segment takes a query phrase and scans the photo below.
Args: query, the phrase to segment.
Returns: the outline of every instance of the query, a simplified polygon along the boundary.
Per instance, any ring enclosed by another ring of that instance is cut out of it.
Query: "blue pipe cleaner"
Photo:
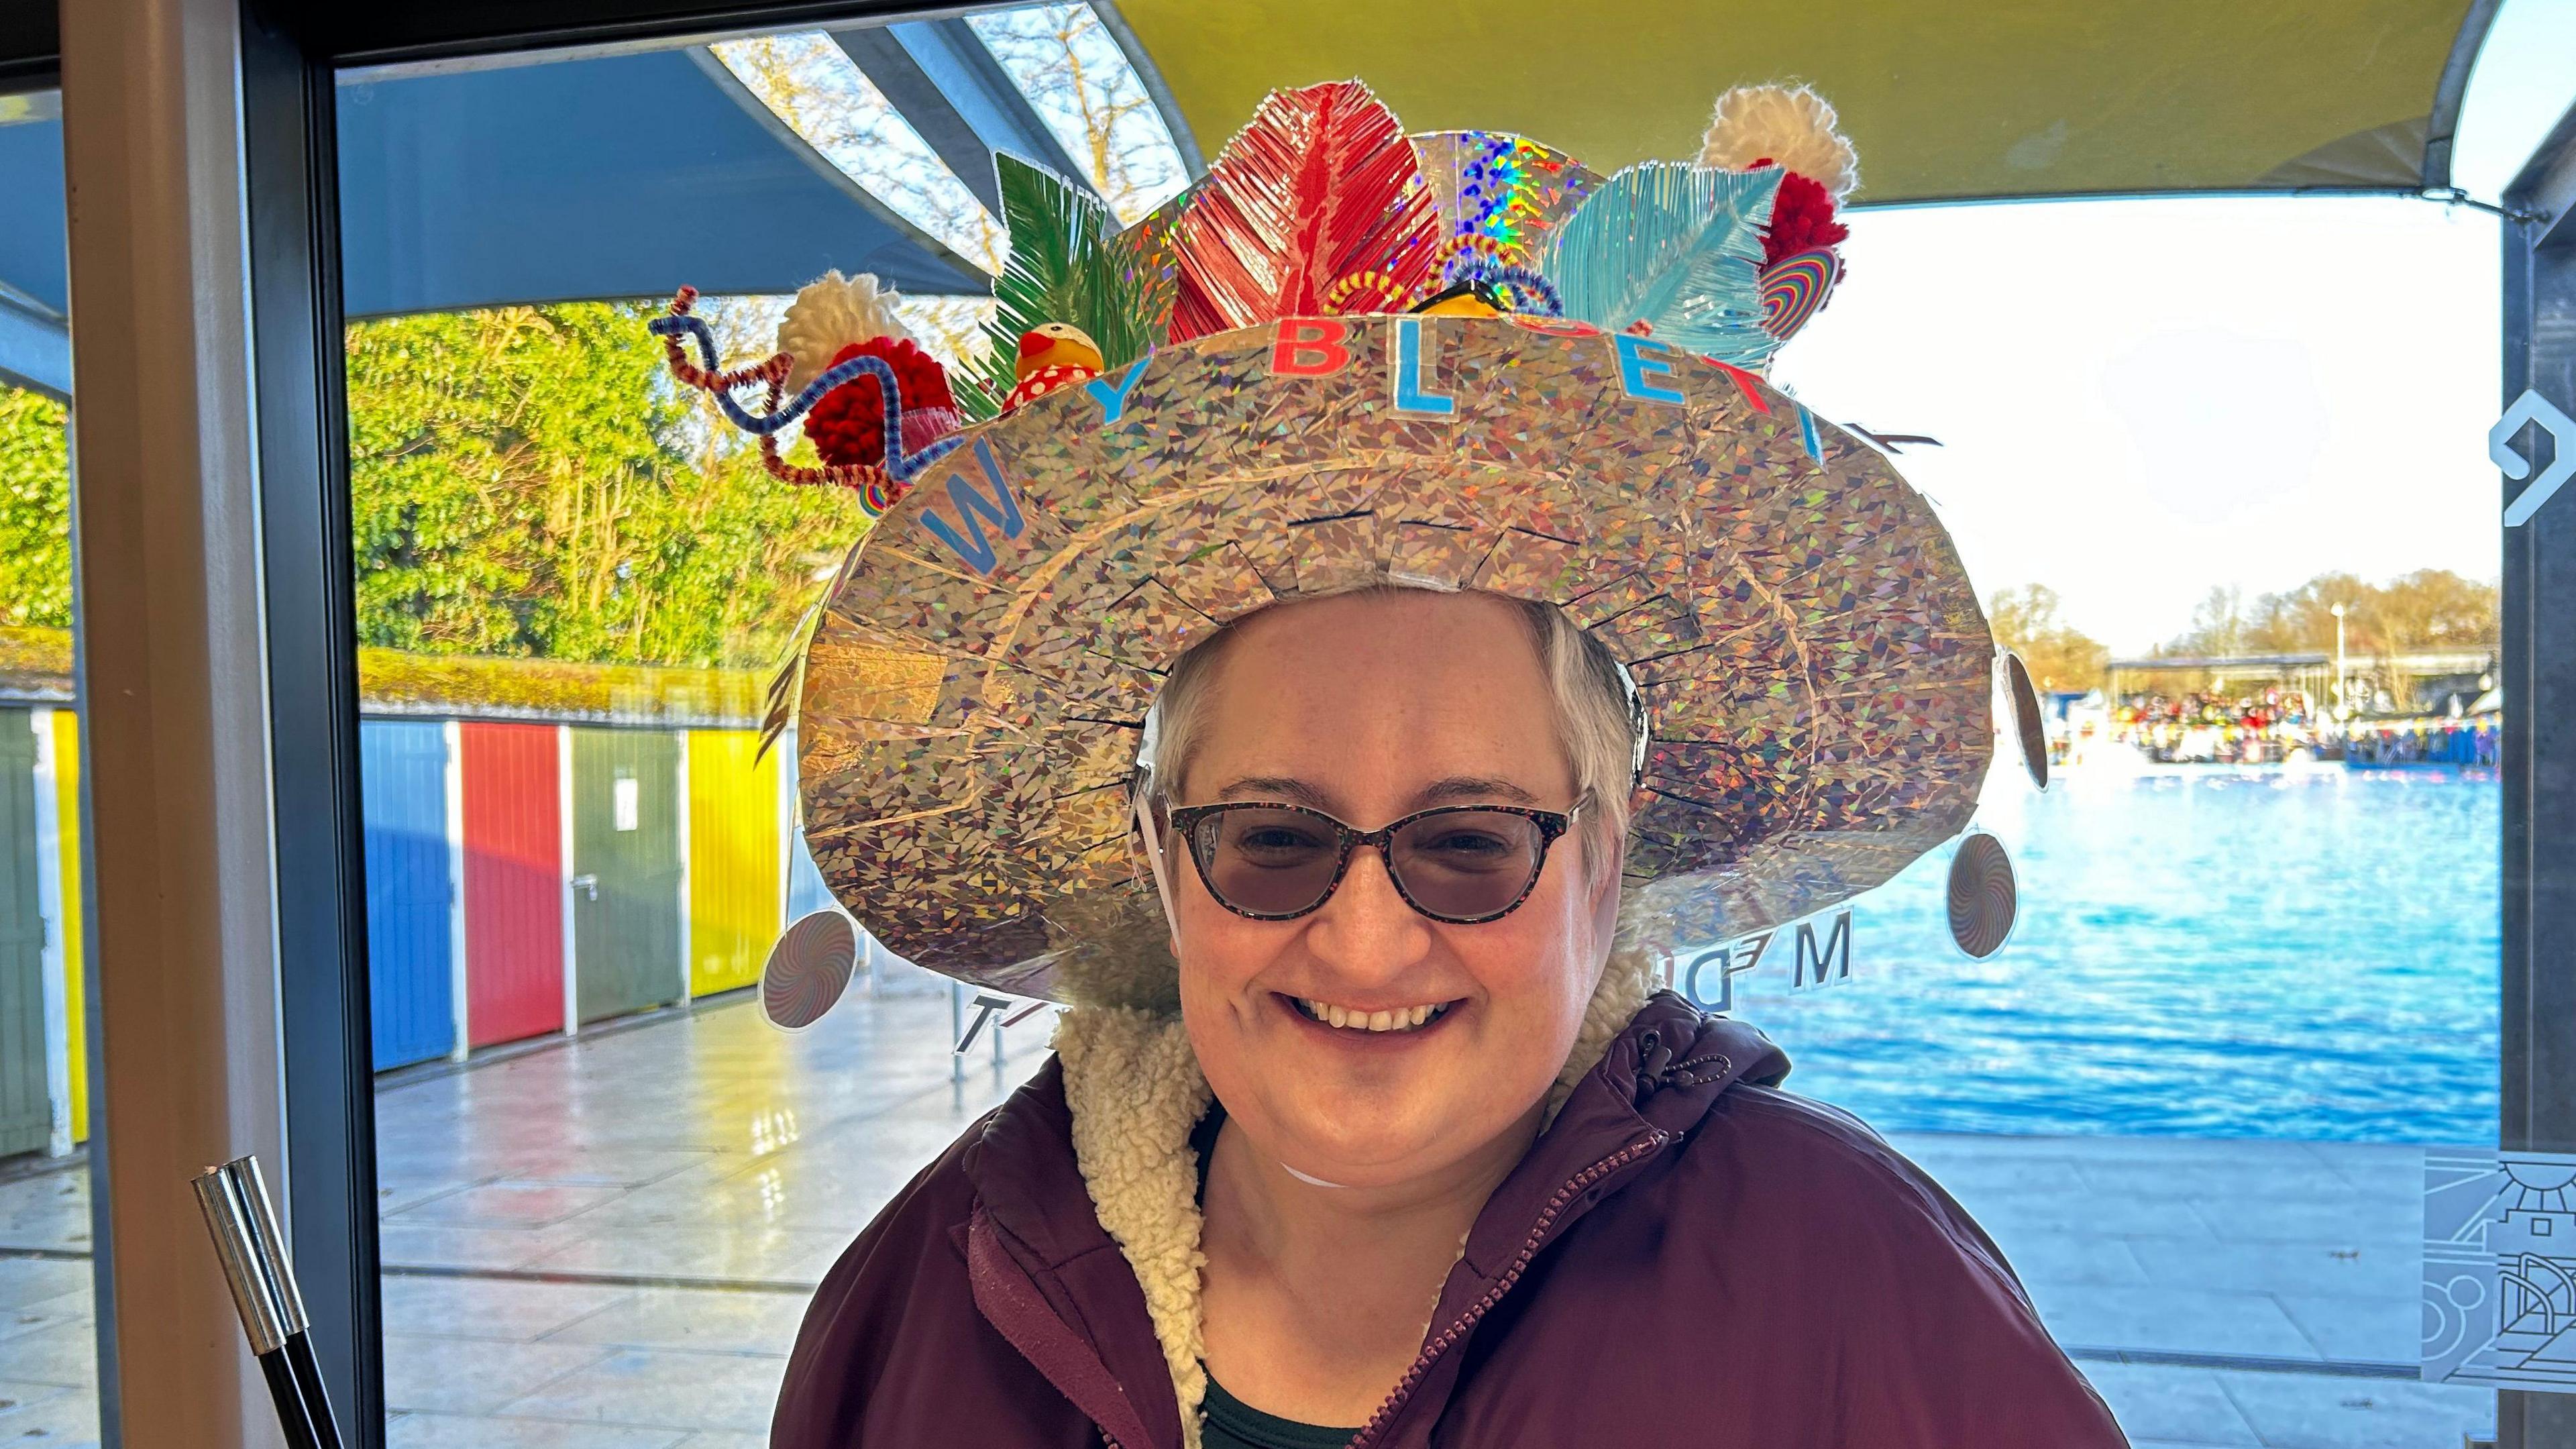
[[[1526,267],[1501,263],[1475,252],[1462,252],[1452,258],[1444,269],[1443,284],[1454,285],[1464,281],[1479,280],[1496,287],[1510,286],[1519,298],[1535,298],[1544,306],[1543,316],[1560,317],[1564,315],[1562,299],[1556,288],[1541,273]]]
[[[708,389],[730,422],[756,436],[770,437],[808,412],[825,394],[864,375],[875,378],[880,387],[885,411],[884,432],[887,442],[886,474],[899,481],[909,482],[917,473],[956,449],[964,439],[955,435],[937,440],[916,453],[905,453],[901,441],[902,403],[897,379],[891,367],[880,358],[861,356],[847,359],[820,374],[777,411],[763,416],[746,411],[726,390]],[[660,316],[647,323],[650,332],[659,337],[684,336],[696,342],[703,370],[713,375],[721,372],[712,331],[702,319],[684,314]]]

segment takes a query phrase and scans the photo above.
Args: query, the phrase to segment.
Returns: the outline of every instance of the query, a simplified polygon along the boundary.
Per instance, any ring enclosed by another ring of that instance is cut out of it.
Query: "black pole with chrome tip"
[[[308,1334],[309,1323],[284,1247],[284,1240],[256,1158],[246,1157],[202,1172],[193,1183],[247,1337],[266,1378],[290,1449],[343,1449]]]
[[[245,1156],[218,1169],[234,1182],[234,1194],[248,1207],[249,1219],[271,1282],[276,1286],[286,1329],[284,1349],[312,1423],[319,1449],[344,1449],[310,1336],[310,1320],[292,1268],[284,1235],[256,1157]]]

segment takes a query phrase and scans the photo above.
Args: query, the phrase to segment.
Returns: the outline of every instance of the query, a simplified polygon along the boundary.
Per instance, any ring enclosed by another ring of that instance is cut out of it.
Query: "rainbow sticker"
[[[1761,296],[1764,312],[1762,327],[1774,336],[1786,341],[1822,307],[1838,279],[1840,263],[1831,250],[1817,249],[1797,253],[1764,270],[1761,276]]]

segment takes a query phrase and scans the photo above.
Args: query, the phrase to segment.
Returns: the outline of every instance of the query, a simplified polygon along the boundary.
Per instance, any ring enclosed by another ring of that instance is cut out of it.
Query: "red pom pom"
[[[1764,264],[1766,268],[1802,251],[1831,248],[1849,237],[1848,228],[1835,220],[1835,204],[1822,184],[1798,173],[1784,171],[1776,196],[1766,239]]]
[[[882,386],[874,376],[863,376],[835,388],[818,401],[805,418],[804,431],[825,463],[835,466],[883,466],[887,460]],[[928,410],[954,411],[955,405],[942,365],[909,339],[882,337],[845,347],[832,358],[832,367],[860,355],[883,359],[896,374],[899,395],[908,418]]]

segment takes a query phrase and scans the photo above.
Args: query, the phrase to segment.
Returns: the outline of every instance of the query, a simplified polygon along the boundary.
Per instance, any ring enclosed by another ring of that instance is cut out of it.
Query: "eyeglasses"
[[[1294,919],[1320,909],[1338,888],[1358,847],[1377,847],[1400,896],[1418,913],[1447,924],[1479,924],[1517,910],[1536,886],[1550,845],[1566,832],[1580,801],[1566,813],[1504,806],[1441,806],[1408,815],[1374,831],[1361,832],[1318,810],[1261,802],[1228,802],[1173,810],[1168,822],[1186,841],[1200,878],[1218,904],[1241,917],[1270,921]]]

